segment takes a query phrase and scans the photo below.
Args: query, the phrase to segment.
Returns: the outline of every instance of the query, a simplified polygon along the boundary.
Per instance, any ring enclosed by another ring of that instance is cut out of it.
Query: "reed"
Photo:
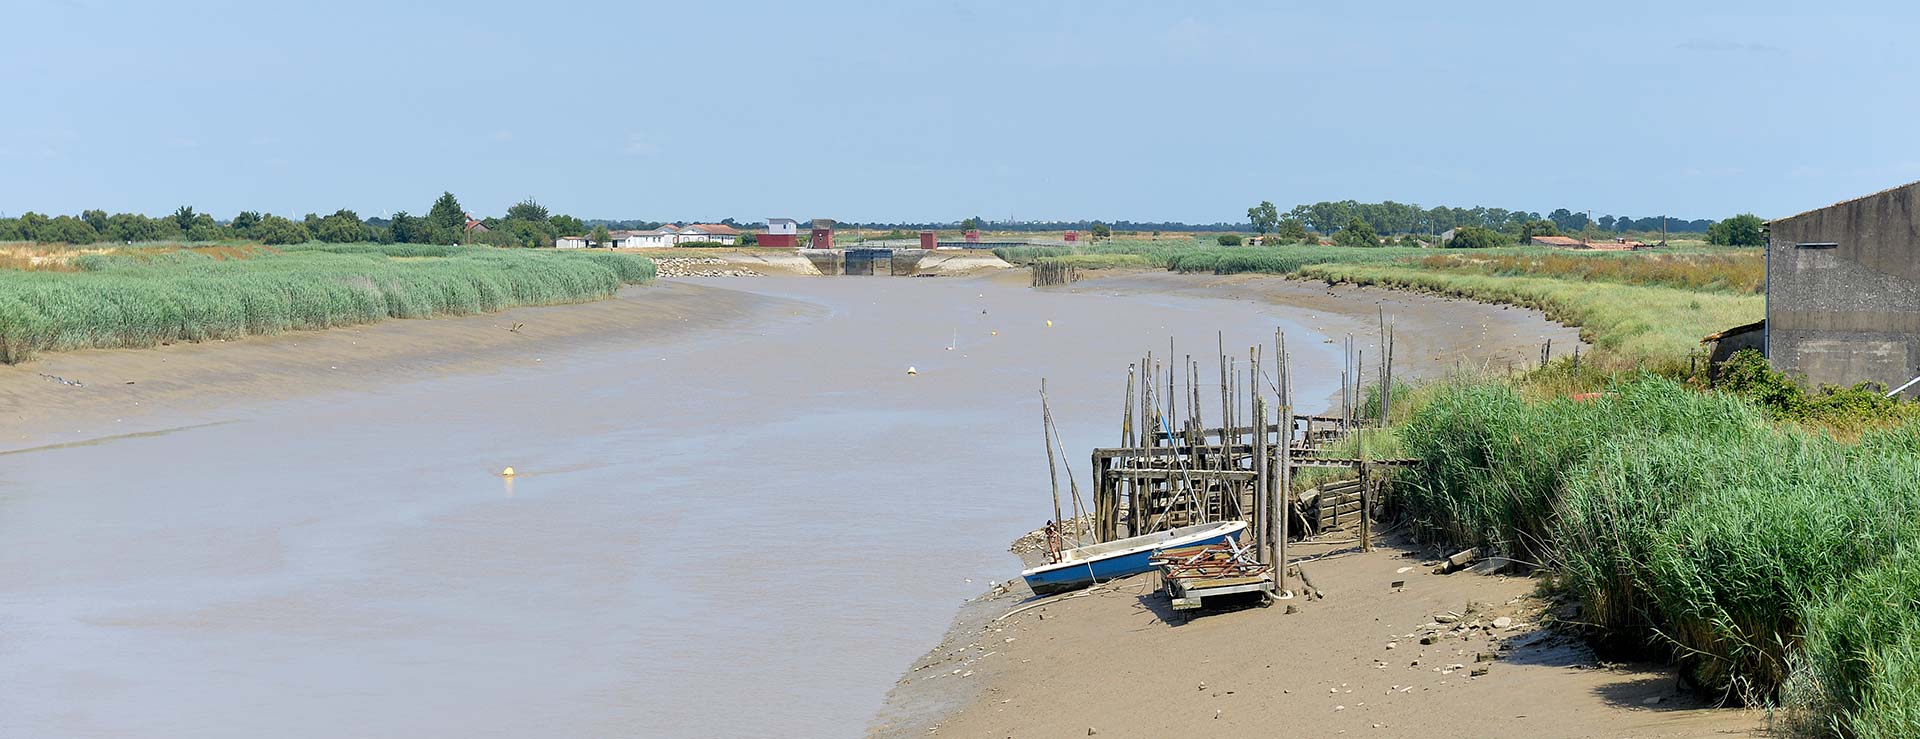
[[[1669,287],[1695,291],[1755,294],[1763,292],[1765,281],[1765,255],[1757,249],[1711,253],[1582,252],[1523,250],[1461,250],[1423,257],[1416,262],[1422,269],[1516,277],[1542,277],[1609,282],[1618,284]]]
[[[1737,395],[1697,392],[1662,378],[1642,378],[1623,383],[1593,401],[1529,400],[1506,383],[1466,382],[1444,386],[1420,407],[1398,435],[1407,453],[1423,460],[1398,497],[1425,536],[1456,545],[1481,545],[1548,566],[1556,587],[1581,601],[1581,622],[1607,651],[1673,659],[1696,685],[1749,702],[1768,703],[1784,698],[1801,707],[1813,725],[1842,727],[1853,736],[1895,736],[1865,722],[1870,702],[1875,716],[1911,716],[1920,699],[1910,679],[1920,643],[1898,636],[1920,630],[1904,624],[1920,601],[1920,578],[1908,552],[1920,544],[1920,423],[1869,431],[1854,445],[1796,425],[1776,425],[1763,410]]]
[[[138,251],[85,255],[75,260],[79,273],[0,271],[0,361],[17,364],[38,352],[90,348],[138,347],[369,323],[390,318],[423,318],[492,312],[518,306],[581,302],[609,297],[622,285],[650,281],[656,273],[651,260],[634,255],[462,247],[363,244],[293,247],[282,253],[261,251],[248,258],[225,258],[192,250]]]

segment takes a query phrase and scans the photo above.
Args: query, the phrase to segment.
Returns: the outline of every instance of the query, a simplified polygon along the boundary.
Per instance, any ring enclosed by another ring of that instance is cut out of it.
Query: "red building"
[[[937,249],[938,244],[936,232],[929,230],[924,230],[919,232],[919,240],[920,248],[930,250]]]
[[[835,223],[832,219],[813,219],[809,244],[809,248],[818,249],[833,249],[833,231]]]
[[[779,247],[792,248],[798,246],[797,221],[787,218],[768,218],[766,230],[757,238],[757,245],[764,247]]]

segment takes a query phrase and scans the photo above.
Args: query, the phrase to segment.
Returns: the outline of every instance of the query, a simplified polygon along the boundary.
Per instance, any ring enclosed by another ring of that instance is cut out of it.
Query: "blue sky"
[[[1776,217],[1920,178],[1919,8],[1909,3],[1417,3],[1055,2],[416,2],[107,2],[103,0],[12,0],[0,65],[0,212],[167,211],[186,203],[224,218],[244,208],[296,215],[351,207],[364,216],[425,209],[443,189],[485,215],[532,194],[557,211],[590,218],[710,219],[775,215],[866,220],[1049,219],[1240,221],[1248,204],[1347,199],[1719,218],[1743,210]]]

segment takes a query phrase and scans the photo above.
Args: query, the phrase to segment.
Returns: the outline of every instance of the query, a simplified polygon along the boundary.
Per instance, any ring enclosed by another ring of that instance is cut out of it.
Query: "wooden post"
[[[1043,438],[1046,448],[1052,492],[1054,520],[1056,528],[1063,530],[1066,523],[1062,520],[1056,469],[1050,432],[1050,413],[1048,406],[1046,391],[1046,381],[1043,377],[1041,385],[1041,396],[1043,408]]]
[[[1361,505],[1360,510],[1360,536],[1363,552],[1371,552],[1373,548],[1373,542],[1371,536],[1371,483],[1369,473],[1369,466],[1363,459],[1359,468]]]
[[[1274,578],[1276,591],[1286,591],[1288,560],[1286,553],[1290,526],[1292,455],[1292,406],[1281,405],[1280,416],[1283,420],[1280,441],[1277,487],[1268,489],[1269,520],[1278,520],[1277,533],[1275,540]]]
[[[1267,437],[1263,429],[1253,437],[1254,461],[1256,475],[1254,489],[1257,493],[1255,497],[1255,528],[1261,562],[1274,563],[1269,532],[1269,507],[1265,499],[1269,492],[1269,461],[1266,444]],[[1256,392],[1253,398],[1252,416],[1258,424],[1265,425],[1264,398]]]

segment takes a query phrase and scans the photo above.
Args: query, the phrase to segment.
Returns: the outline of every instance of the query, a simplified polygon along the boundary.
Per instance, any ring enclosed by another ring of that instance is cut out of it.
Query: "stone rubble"
[[[739,268],[715,268],[714,265],[731,265],[727,260],[709,257],[657,257],[653,259],[658,269],[659,276],[668,277],[757,277],[762,275],[749,269]]]

